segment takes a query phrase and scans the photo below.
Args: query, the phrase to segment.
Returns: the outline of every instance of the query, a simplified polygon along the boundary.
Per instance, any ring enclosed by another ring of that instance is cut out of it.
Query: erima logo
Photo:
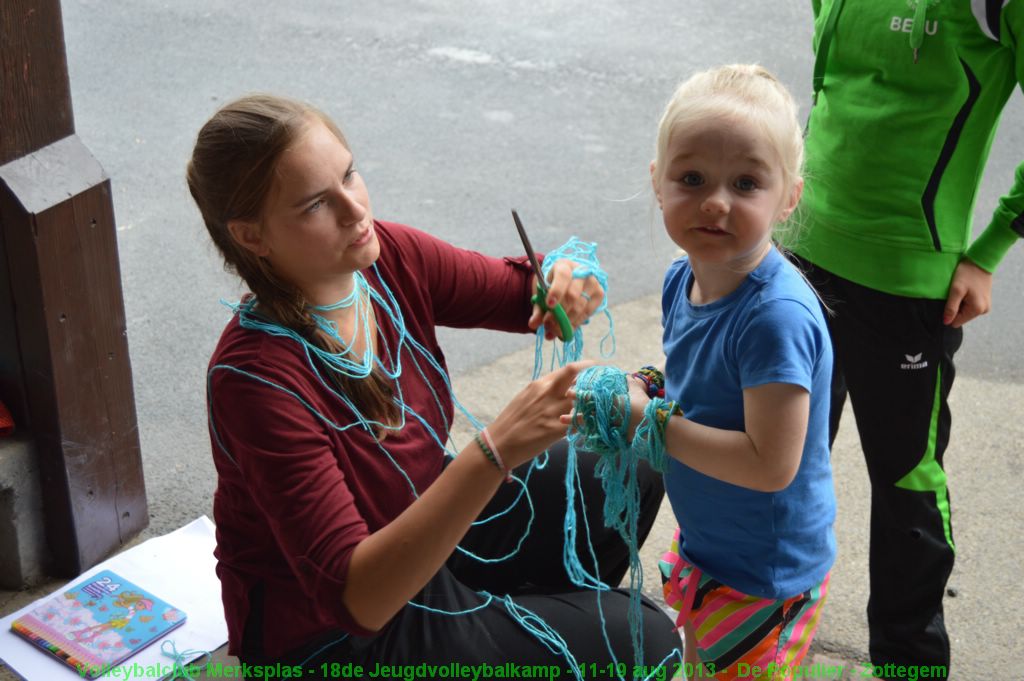
[[[928,361],[922,361],[923,352],[915,355],[906,354],[904,356],[907,361],[900,364],[900,368],[904,370],[917,370],[926,368],[928,365]]]

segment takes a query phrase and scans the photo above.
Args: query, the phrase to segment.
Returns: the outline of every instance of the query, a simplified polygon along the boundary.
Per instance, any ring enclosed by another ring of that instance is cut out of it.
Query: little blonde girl
[[[835,498],[829,461],[828,420],[832,350],[820,303],[804,279],[772,243],[773,228],[791,217],[801,195],[802,136],[793,98],[775,77],[759,66],[733,65],[698,73],[678,87],[661,118],[651,179],[669,237],[687,254],[671,263],[663,284],[665,396],[678,406],[663,425],[667,455],[666,489],[679,525],[676,540],[661,562],[667,601],[680,611],[677,622],[685,631],[687,666],[693,678],[793,679],[817,627],[835,554]],[[658,386],[635,379],[630,389],[633,415],[640,415]]]

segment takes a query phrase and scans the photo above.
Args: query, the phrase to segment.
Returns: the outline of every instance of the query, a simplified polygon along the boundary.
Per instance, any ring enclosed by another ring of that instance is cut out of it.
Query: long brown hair
[[[340,352],[341,346],[317,326],[308,308],[305,296],[297,287],[276,275],[270,263],[237,243],[227,226],[231,220],[259,222],[266,199],[273,185],[277,163],[283,152],[296,143],[314,120],[323,123],[346,148],[350,148],[342,132],[325,114],[305,103],[270,95],[249,95],[225,105],[200,129],[186,172],[188,187],[201,213],[208,232],[224,260],[226,269],[240,276],[256,297],[261,310],[319,347],[330,352]],[[375,365],[371,375],[364,379],[351,378],[327,368],[326,373],[341,392],[349,397],[364,417],[390,424],[397,423],[399,412],[392,398],[393,390]]]

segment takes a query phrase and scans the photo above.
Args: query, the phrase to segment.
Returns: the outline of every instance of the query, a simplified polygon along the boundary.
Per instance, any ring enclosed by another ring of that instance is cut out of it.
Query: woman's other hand
[[[587,321],[604,300],[605,292],[596,278],[592,276],[584,278],[573,278],[573,271],[580,265],[570,260],[561,259],[555,262],[548,276],[549,280],[547,304],[550,309],[557,304],[561,304],[566,313],[573,328],[576,329]],[[558,324],[551,312],[542,312],[539,306],[534,305],[532,314],[528,324],[531,330],[536,330],[542,323],[545,329],[545,336],[549,341],[557,337]],[[536,278],[534,278],[531,290],[536,290]]]
[[[565,435],[567,429],[559,417],[572,409],[572,400],[567,393],[579,373],[594,363],[591,361],[575,362],[532,381],[515,396],[487,428],[489,434],[508,467],[513,469],[535,457]]]

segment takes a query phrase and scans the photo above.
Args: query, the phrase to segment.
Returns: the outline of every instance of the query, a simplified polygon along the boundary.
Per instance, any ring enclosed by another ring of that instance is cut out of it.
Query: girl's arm
[[[668,455],[704,474],[726,482],[758,491],[771,492],[782,490],[791,483],[799,468],[808,426],[810,406],[809,392],[800,385],[784,383],[769,383],[744,389],[744,431],[734,431],[702,425],[677,414],[670,416],[665,429],[665,448]],[[635,377],[629,377],[631,422],[630,429],[631,435],[642,418],[649,399],[644,384]]]
[[[742,393],[742,413],[736,413],[732,397],[724,404],[703,403],[699,386],[680,381],[686,392],[684,410],[696,405],[722,419],[710,423],[728,424],[729,430],[700,424],[682,416],[672,416],[666,425],[665,439],[666,453],[699,472],[723,481],[757,491],[774,492],[784,489],[791,483],[799,470],[811,415],[811,392],[817,376],[818,386],[831,374],[831,347],[826,326],[809,291],[800,298],[787,294],[765,296],[746,310],[720,348],[721,354],[700,355],[690,361],[705,362],[706,380],[726,381],[727,393],[738,390]],[[636,388],[630,396],[640,393],[640,405],[646,405],[646,395]],[[669,364],[676,371],[688,371],[687,367]],[[827,399],[827,390],[815,399]]]
[[[665,430],[665,448],[669,455],[701,473],[732,484],[763,492],[781,491],[792,482],[800,465],[808,424],[810,404],[808,391],[796,384],[772,383],[743,390],[744,414],[744,431],[734,431],[704,426],[677,415],[670,417]],[[633,390],[630,398],[635,400],[637,391]]]

